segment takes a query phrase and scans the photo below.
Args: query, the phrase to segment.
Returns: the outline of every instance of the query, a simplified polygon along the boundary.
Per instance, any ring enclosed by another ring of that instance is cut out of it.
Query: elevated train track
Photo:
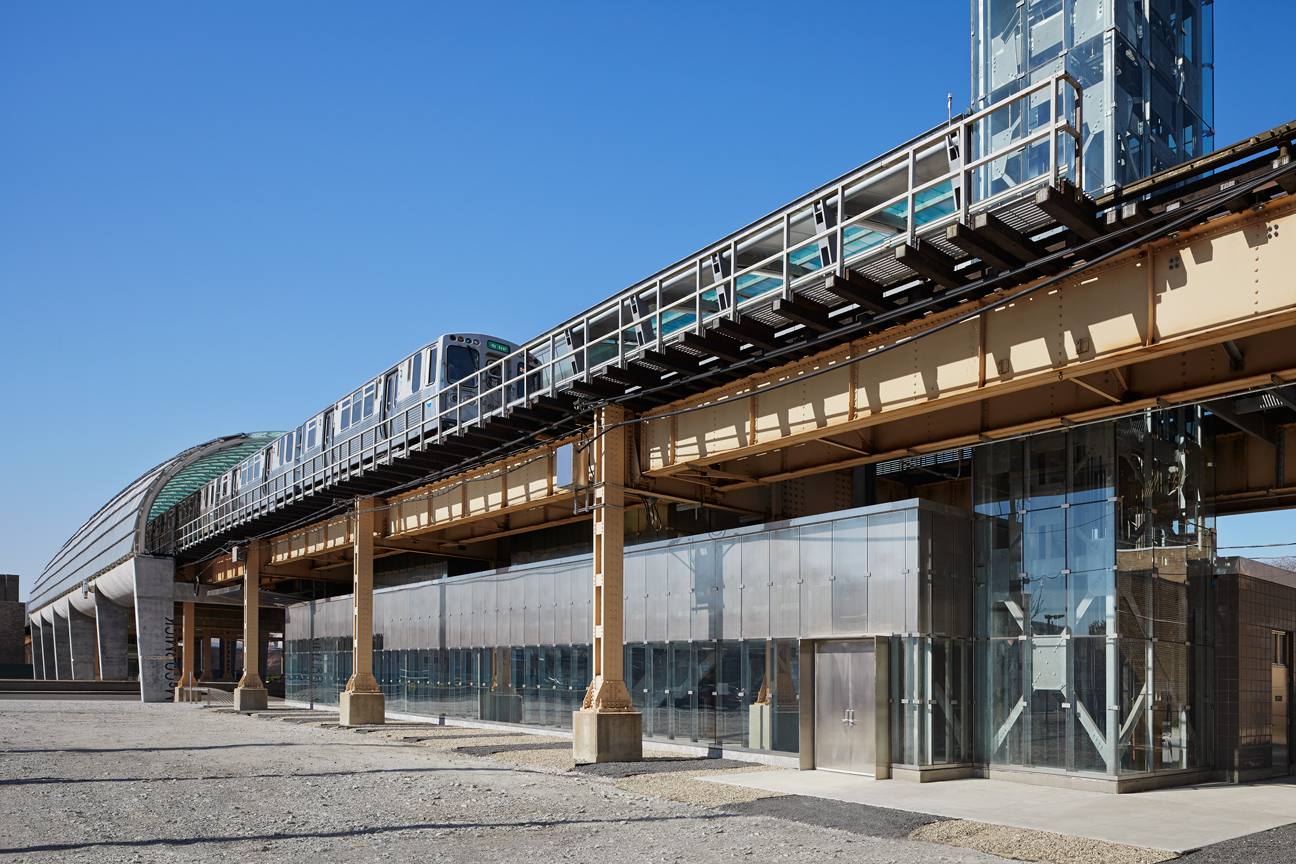
[[[346,540],[325,537],[355,496],[383,496],[387,547],[454,555],[458,546],[579,519],[552,455],[557,445],[583,435],[601,404],[628,408],[637,431],[629,492],[645,500],[688,501],[753,514],[764,509],[751,492],[785,480],[931,454],[1026,432],[1076,424],[1160,405],[1207,402],[1223,427],[1218,503],[1222,513],[1267,507],[1296,490],[1296,473],[1285,468],[1287,381],[1296,381],[1296,350],[1289,329],[1296,320],[1296,273],[1281,241],[1296,198],[1296,167],[1290,159],[1293,122],[1092,201],[1066,181],[1057,156],[1029,191],[978,202],[964,194],[958,208],[851,257],[849,206],[795,242],[784,240],[779,260],[790,278],[770,293],[742,299],[740,238],[766,225],[848,199],[850,183],[887,158],[903,158],[912,167],[934,144],[948,151],[949,131],[942,129],[818,191],[524,346],[529,365],[526,397],[453,429],[406,422],[406,431],[333,461],[340,469],[193,541],[155,550],[175,553],[179,565],[217,559],[207,570],[213,582],[236,578],[236,567],[219,553],[247,536],[266,537],[277,550],[265,574],[306,579],[314,556],[345,555]],[[663,287],[669,275],[693,268],[692,319],[671,331]],[[943,183],[973,191],[979,166],[970,161],[905,188],[908,204]],[[816,244],[819,267],[798,273],[794,253]],[[616,309],[616,326],[596,339],[592,322]],[[970,152],[976,117],[960,120],[957,133]],[[636,303],[649,283],[656,284],[656,305]],[[453,507],[426,503],[457,489]],[[715,256],[728,247],[731,266]],[[1050,135],[1068,124],[1060,115]]]

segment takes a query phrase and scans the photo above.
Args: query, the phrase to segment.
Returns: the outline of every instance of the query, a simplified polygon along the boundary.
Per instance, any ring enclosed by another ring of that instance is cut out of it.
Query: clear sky
[[[5,396],[0,435],[0,571],[22,574],[25,593],[56,549],[108,498],[156,463],[219,434],[292,427],[392,361],[448,329],[483,331],[522,341],[945,119],[947,92],[958,109],[969,100],[969,7],[966,1],[813,3],[44,3],[11,1],[0,5],[0,375]],[[1296,118],[1284,54],[1262,39],[1289,3],[1216,3],[1217,144],[1230,142]],[[1222,544],[1296,540],[1296,519],[1286,514],[1223,521]]]

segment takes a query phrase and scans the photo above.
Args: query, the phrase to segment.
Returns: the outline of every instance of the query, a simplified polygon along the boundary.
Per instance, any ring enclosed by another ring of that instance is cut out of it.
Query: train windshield
[[[446,353],[446,384],[453,384],[477,372],[480,367],[480,354],[475,348],[459,345],[448,345]]]

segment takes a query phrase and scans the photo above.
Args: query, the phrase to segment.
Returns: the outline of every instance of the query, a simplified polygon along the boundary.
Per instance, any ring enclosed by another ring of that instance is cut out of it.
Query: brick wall
[[[1215,766],[1221,778],[1233,782],[1247,782],[1274,774],[1272,750],[1273,694],[1273,630],[1296,632],[1296,574],[1243,559],[1226,559],[1229,572],[1218,574],[1216,587]]]

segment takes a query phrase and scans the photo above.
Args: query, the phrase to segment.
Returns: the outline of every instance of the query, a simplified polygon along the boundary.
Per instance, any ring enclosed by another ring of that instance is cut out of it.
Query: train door
[[[330,451],[334,438],[334,410],[331,407],[324,412],[323,418],[322,441],[322,465],[329,466],[332,462],[332,455]]]
[[[821,769],[871,775],[876,774],[875,705],[876,656],[874,641],[825,641],[817,646],[815,669],[815,767]]]
[[[390,370],[384,378],[383,405],[382,425],[380,425],[378,438],[381,440],[389,438],[395,433],[392,420],[395,414],[395,408],[397,400],[399,376],[399,370]]]
[[[304,450],[304,438],[305,424],[296,428],[293,438],[293,448],[290,455],[293,461],[292,476],[294,494],[300,495],[302,491],[303,468],[302,463],[302,454]]]

